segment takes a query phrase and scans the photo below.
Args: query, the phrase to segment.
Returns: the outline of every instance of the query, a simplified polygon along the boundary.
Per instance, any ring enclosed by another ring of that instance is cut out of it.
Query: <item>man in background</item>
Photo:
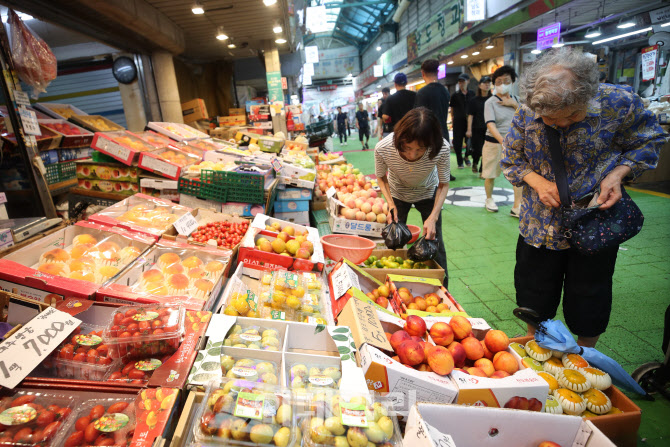
[[[369,149],[368,142],[370,137],[370,133],[369,116],[367,110],[364,109],[363,103],[358,103],[358,110],[355,115],[355,124],[359,134],[359,139],[362,145],[363,150]],[[363,143],[363,138],[365,135],[365,143]]]
[[[390,90],[387,86],[382,89],[382,98],[380,102],[377,115],[378,121],[378,135],[380,140],[388,135],[391,131],[387,122],[386,124],[383,119],[384,109],[387,100],[390,95]]]
[[[346,146],[347,144],[347,137],[348,119],[347,114],[342,112],[342,108],[338,106],[336,111],[338,112],[336,117],[337,127],[337,132],[340,140],[340,144]],[[342,141],[344,136],[344,142]]]
[[[406,90],[407,80],[407,76],[403,73],[399,73],[395,75],[394,80],[396,91],[394,94],[389,96],[384,107],[383,119],[385,123],[388,122],[391,132],[395,126],[414,106],[416,99],[416,93],[412,91]]]
[[[453,147],[457,157],[458,169],[464,169],[464,161],[469,167],[471,164],[470,160],[463,156],[463,149],[465,137],[467,130],[467,105],[471,99],[476,95],[466,88],[470,78],[467,74],[461,73],[458,77],[458,89],[451,97],[450,101],[453,133]]]

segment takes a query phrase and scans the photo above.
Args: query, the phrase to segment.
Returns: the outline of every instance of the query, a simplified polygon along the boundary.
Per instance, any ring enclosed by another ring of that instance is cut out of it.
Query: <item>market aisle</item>
[[[597,348],[619,362],[630,373],[647,362],[664,361],[661,349],[663,329],[663,315],[670,301],[670,260],[667,255],[670,250],[670,198],[637,191],[629,192],[645,214],[645,226],[639,235],[624,245],[620,251],[614,278],[613,312],[608,330],[601,338]],[[511,315],[516,306],[513,278],[518,221],[507,214],[509,207],[502,207],[499,213],[491,214],[480,208],[445,206],[443,224],[450,277],[450,291],[474,316],[483,318],[495,328],[503,330],[510,335],[525,333],[525,325]],[[634,400],[642,409],[644,415],[639,433],[640,439],[646,439],[645,446],[665,446],[670,436],[670,402],[660,397],[656,402]],[[366,174],[374,174],[374,161],[372,151],[346,152],[347,160]],[[450,187],[482,186],[483,182],[468,169],[456,170],[452,173],[457,179]],[[420,216],[414,209],[409,215],[409,223],[421,225]],[[511,188],[510,184],[502,178],[497,181],[496,187]],[[352,143],[341,150],[352,150]],[[452,153],[452,165],[456,166],[455,157]],[[340,150],[338,141],[335,150]],[[558,318],[563,319],[561,311]]]

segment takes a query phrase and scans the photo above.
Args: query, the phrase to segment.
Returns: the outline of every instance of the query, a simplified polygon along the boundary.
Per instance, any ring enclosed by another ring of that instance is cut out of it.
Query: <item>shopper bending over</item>
[[[625,177],[632,178],[657,165],[659,151],[667,138],[652,112],[646,111],[640,97],[618,86],[600,83],[597,65],[590,56],[567,47],[550,52],[526,69],[520,86],[526,95],[525,104],[517,111],[510,131],[505,139],[502,163],[505,175],[512,184],[523,187],[519,238],[516,251],[515,283],[517,305],[534,309],[542,319],[554,318],[563,293],[563,311],[567,325],[583,346],[594,346],[608,324],[612,302],[612,281],[618,250],[617,245],[589,256],[572,250],[561,226],[561,204],[550,159],[546,126],[554,127],[559,133],[571,197],[580,198],[600,187],[599,203],[601,209],[609,209],[622,197],[620,184]],[[528,327],[529,335],[534,333],[533,327]]]
[[[408,214],[412,206],[418,210],[423,220],[423,235],[429,240],[437,239],[439,247],[435,260],[445,271],[444,286],[448,287],[448,278],[445,246],[443,240],[441,211],[448,191],[450,171],[450,148],[448,143],[443,137],[439,122],[434,114],[426,108],[420,107],[408,112],[395,126],[394,131],[375,146],[375,172],[382,192],[387,200],[390,209],[386,220],[406,223]]]

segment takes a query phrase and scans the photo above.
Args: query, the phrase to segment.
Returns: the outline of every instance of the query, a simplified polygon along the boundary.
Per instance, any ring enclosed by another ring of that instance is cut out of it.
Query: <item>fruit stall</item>
[[[53,140],[42,152],[72,153],[73,197],[89,197],[98,207],[86,209],[78,221],[0,257],[0,299],[7,309],[0,351],[0,445],[79,446],[201,446],[228,445],[380,447],[484,444],[496,435],[498,445],[594,447],[635,444],[641,410],[613,384],[610,375],[576,354],[549,350],[532,338],[516,339],[492,327],[442,285],[445,270],[433,260],[414,260],[411,248],[423,229],[409,225],[406,244],[389,250],[384,239],[388,206],[374,179],[347,162],[346,154],[317,153],[302,134],[263,134],[252,128],[225,126],[205,132],[181,123],[151,122],[143,132],[134,132],[65,104],[37,104],[35,110],[46,115],[41,123]]]

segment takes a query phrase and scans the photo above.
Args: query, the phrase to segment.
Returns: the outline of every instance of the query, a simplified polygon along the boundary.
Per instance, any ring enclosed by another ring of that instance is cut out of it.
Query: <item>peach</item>
[[[398,349],[401,343],[405,342],[403,341],[411,340],[411,336],[406,332],[403,330],[399,330],[392,334],[390,341],[391,346],[393,347],[394,351],[398,352]]]
[[[407,308],[413,310],[419,310],[419,308],[415,303],[411,303],[407,305]]]
[[[486,345],[484,340],[479,341],[482,345],[484,352],[484,357],[490,360],[492,360],[494,354],[489,351]]]
[[[386,223],[387,217],[385,214],[377,214],[377,215],[376,219],[377,223],[384,224]]]
[[[432,325],[430,329],[430,335],[434,342],[438,345],[442,346],[446,346],[450,345],[453,341],[454,335],[451,327],[447,323],[441,322],[437,322]]]
[[[465,351],[466,355],[469,360],[475,361],[480,359],[484,356],[484,352],[481,343],[476,338],[472,337],[468,337],[462,340],[461,339],[461,344]]]
[[[309,250],[301,247],[297,251],[295,257],[299,259],[310,259],[311,255]]]
[[[429,350],[436,346],[428,342],[423,342],[422,347],[423,345],[425,357],[426,357],[427,359]]]
[[[529,405],[528,409],[529,411],[533,411],[540,412],[542,408],[542,402],[535,398],[533,398],[529,399]]]
[[[362,212],[366,213],[366,214],[371,212],[372,210],[372,205],[368,202],[367,201],[363,203],[362,204],[360,208]]]
[[[423,342],[423,340],[420,336],[410,335],[411,340],[418,342]],[[406,332],[408,331],[405,328]]]
[[[423,363],[415,367],[418,371],[427,372],[432,372],[432,370],[429,365]]]
[[[433,371],[434,372],[440,375],[448,375],[453,370],[454,364],[453,358],[449,350],[441,346],[434,346],[429,349],[427,358],[428,364]]]
[[[469,375],[483,377],[488,377],[486,373],[479,368],[477,367],[470,367],[466,370]]]
[[[407,306],[411,303],[412,303],[412,296],[407,291],[403,291],[399,289],[398,292],[399,297],[402,302]]]
[[[286,233],[282,231],[283,232],[278,233],[277,238],[283,240],[281,241],[287,242],[289,238],[289,235]]]
[[[345,203],[345,205],[346,207],[351,209],[358,208],[358,207],[355,202],[355,200],[350,198]]]
[[[507,350],[509,343],[509,339],[503,331],[499,330],[490,330],[486,335],[484,339],[486,346],[489,351],[494,354],[498,352]]]
[[[378,204],[375,203],[372,207],[372,209],[371,211],[376,214],[382,214],[382,206]]]
[[[485,358],[481,358],[477,360],[476,360],[474,364],[474,367],[478,368],[483,371],[486,375],[487,377],[491,377],[492,375],[495,371],[495,369],[491,360]]]
[[[436,295],[431,293],[432,294],[428,294],[424,297],[426,301],[427,306],[433,306],[437,307],[440,303],[439,299]]]
[[[424,350],[421,345],[417,342],[413,340],[406,340],[399,345],[397,352],[401,362],[406,365],[412,366],[417,365],[423,362],[425,358]]]
[[[426,310],[427,306],[425,299],[424,299],[420,297],[414,299],[414,303],[418,306],[419,310],[424,311]]]
[[[388,332],[385,332],[385,335],[390,345],[390,339],[391,341],[392,334]]]
[[[300,243],[300,248],[306,249],[310,254],[311,256],[314,252],[314,247],[312,242],[310,241],[304,241]]]
[[[448,311],[448,308],[446,304],[442,303],[441,303],[436,306],[438,312]]]
[[[388,299],[385,297],[381,296],[374,300],[380,307],[387,308],[388,306]]]
[[[377,218],[377,214],[371,211],[372,212],[370,212],[366,214],[366,220],[369,222],[376,222]]]
[[[407,333],[413,336],[423,336],[427,330],[425,321],[420,317],[415,315],[411,315],[407,317],[404,328]]]
[[[345,219],[351,220],[355,220],[356,218],[356,209],[348,209],[348,208],[343,210],[343,215]]]
[[[434,306],[428,306],[425,311],[431,313],[438,313],[437,310],[438,309]]]
[[[498,379],[508,377],[510,376],[510,374],[504,371],[496,371],[489,377]]]
[[[358,198],[359,199],[355,199],[354,203],[355,205],[356,206],[351,208],[360,209],[362,205],[365,202],[362,199]]]
[[[357,211],[356,214],[356,220],[363,221],[367,220],[366,219],[366,213],[362,211]]]
[[[464,367],[467,356],[466,358],[466,353],[462,345],[458,342],[453,342],[447,346],[448,349],[452,355],[454,362],[455,366],[460,367]]]
[[[410,292],[407,288],[403,287],[399,288],[396,290],[400,293],[401,292],[405,292],[409,294]]]
[[[529,402],[527,398],[519,396],[515,396],[510,399],[507,402],[504,406],[504,408],[507,408],[523,410],[528,410],[529,406]]]
[[[449,323],[454,333],[454,338],[457,340],[461,340],[469,336],[470,332],[472,331],[472,327],[468,320],[464,317],[460,316],[455,316],[451,318]]]
[[[516,359],[511,353],[504,351],[495,354],[493,360],[493,364],[496,370],[500,371],[504,371],[512,375],[518,371],[519,367]]]

